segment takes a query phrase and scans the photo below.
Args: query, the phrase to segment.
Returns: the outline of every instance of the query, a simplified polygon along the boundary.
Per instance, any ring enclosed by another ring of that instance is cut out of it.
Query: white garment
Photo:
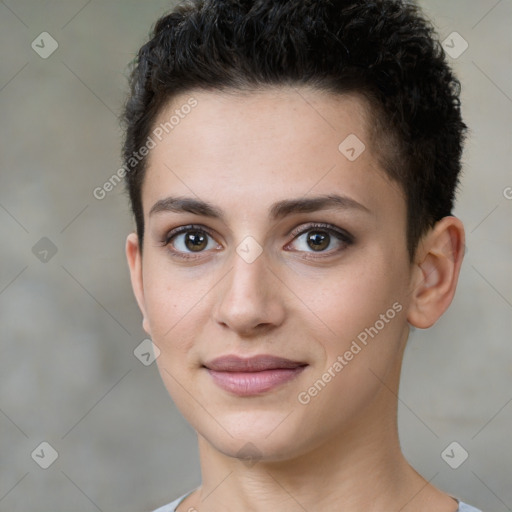
[[[172,502],[157,509],[152,512],[175,512],[178,505],[190,494],[195,491],[195,489],[178,498]],[[459,504],[458,512],[482,512],[482,511],[462,502],[463,501],[457,500]],[[190,512],[194,512],[192,509]]]

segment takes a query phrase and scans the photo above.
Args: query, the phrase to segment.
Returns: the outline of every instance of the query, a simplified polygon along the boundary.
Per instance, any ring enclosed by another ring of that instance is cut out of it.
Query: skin
[[[155,125],[166,120],[193,95],[199,104],[151,151],[142,192],[145,226],[143,257],[135,233],[127,236],[126,251],[134,293],[144,318],[143,327],[161,352],[157,362],[163,381],[180,411],[197,432],[203,484],[178,507],[178,511],[295,511],[306,510],[455,512],[458,504],[450,497],[428,483],[408,465],[400,450],[397,425],[397,397],[401,363],[410,325],[425,329],[435,323],[452,301],[463,255],[464,233],[462,223],[455,217],[444,217],[423,238],[411,263],[406,244],[406,205],[402,189],[384,175],[369,132],[364,100],[354,95],[337,96],[305,88],[282,87],[244,93],[191,91],[176,98],[163,110]],[[219,388],[202,365],[210,359],[227,354],[243,355],[270,354],[307,363],[307,367],[293,380],[258,396],[238,397]],[[401,309],[306,405],[297,400],[299,393],[306,391],[349,349],[353,341],[398,302]],[[272,204],[284,200],[335,194],[348,197],[362,206],[293,213],[275,220],[268,215]],[[208,202],[223,211],[224,220],[186,212],[162,211],[149,215],[154,203],[169,196],[184,196]],[[316,253],[307,237],[320,229],[308,226],[313,222],[327,223],[351,234],[354,243],[341,242],[331,233],[329,244]],[[190,224],[202,226],[211,233],[200,252],[192,251],[181,234],[165,245],[166,236],[172,229]],[[357,159],[351,162],[337,148],[349,134],[355,134],[367,147]],[[235,251],[249,235],[260,245],[262,253],[250,264]],[[193,257],[192,261],[173,256],[172,249]]]

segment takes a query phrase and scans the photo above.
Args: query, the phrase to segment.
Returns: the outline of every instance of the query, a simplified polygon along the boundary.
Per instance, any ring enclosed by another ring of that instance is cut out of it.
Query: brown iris
[[[185,235],[185,239],[184,243],[188,249],[194,252],[198,252],[202,250],[206,247],[208,242],[207,237],[203,232],[199,231],[188,231]]]
[[[324,231],[310,231],[307,237],[307,243],[313,250],[318,251],[325,249],[329,245],[330,239],[330,235]]]

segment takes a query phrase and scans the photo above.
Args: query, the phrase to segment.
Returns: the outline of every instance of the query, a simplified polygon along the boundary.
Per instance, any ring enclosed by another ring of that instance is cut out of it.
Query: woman
[[[191,1],[158,20],[151,40],[139,52],[125,113],[126,131],[124,150],[126,178],[137,230],[127,237],[126,249],[133,289],[143,316],[143,326],[158,349],[157,363],[163,380],[178,408],[197,432],[202,475],[202,485],[157,511],[368,511],[462,512],[477,511],[429,483],[408,464],[400,449],[397,427],[397,400],[401,363],[410,327],[428,328],[447,310],[454,294],[464,251],[464,227],[451,213],[465,131],[459,108],[459,88],[430,27],[417,8],[399,1]]]

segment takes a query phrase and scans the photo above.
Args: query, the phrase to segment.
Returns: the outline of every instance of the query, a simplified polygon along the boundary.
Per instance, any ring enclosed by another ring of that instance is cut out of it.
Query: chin
[[[204,437],[212,447],[219,452],[225,455],[239,460],[250,465],[251,462],[277,462],[289,460],[301,454],[301,450],[299,450],[297,441],[293,436],[286,439],[273,439],[255,436],[253,431],[252,435],[248,435],[234,439],[225,437],[222,439]]]
[[[257,411],[228,416],[218,416],[217,419],[220,424],[203,418],[195,428],[199,435],[215,450],[227,456],[246,461],[253,461],[257,460],[272,462],[289,460],[307,451],[308,437],[303,424],[296,424],[293,413],[287,418],[289,412],[277,411],[265,414],[260,411]]]

